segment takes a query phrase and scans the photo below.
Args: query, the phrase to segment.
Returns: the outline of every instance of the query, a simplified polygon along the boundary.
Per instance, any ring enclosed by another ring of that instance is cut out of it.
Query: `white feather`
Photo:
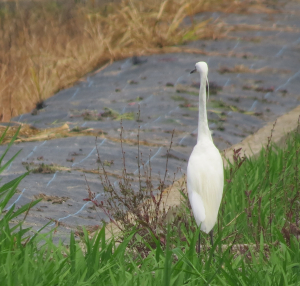
[[[187,179],[187,186],[189,198],[197,225],[201,225],[201,230],[207,233],[212,229],[216,222],[219,208],[221,201],[224,181],[223,176],[223,163],[219,151],[211,141],[207,140],[206,142],[200,142],[195,146],[188,162]]]
[[[214,144],[208,127],[206,109],[206,92],[205,88],[208,69],[207,64],[203,62],[196,63],[196,68],[200,73],[200,83],[201,83],[199,95],[199,111],[198,134],[197,143],[194,148],[189,159],[187,171],[187,186],[189,199],[197,225],[201,225],[201,230],[207,233],[211,231],[217,221],[217,217],[222,197],[224,181],[223,164],[221,156]]]

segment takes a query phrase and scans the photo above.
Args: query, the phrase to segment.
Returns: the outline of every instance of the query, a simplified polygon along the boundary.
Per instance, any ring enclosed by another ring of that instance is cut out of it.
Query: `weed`
[[[25,166],[26,170],[31,172],[33,173],[50,174],[55,173],[57,169],[56,168],[53,164],[48,165],[43,163],[39,164],[38,164],[23,162],[22,164]]]
[[[245,90],[253,90],[257,92],[261,92],[265,93],[270,92],[274,92],[274,87],[266,87],[258,86],[244,85],[242,88]]]
[[[274,132],[275,124],[268,139],[268,143],[265,149],[262,149],[260,156],[256,159],[243,157],[240,156],[240,150],[234,151],[234,159],[230,167],[226,172],[228,178],[225,185],[223,200],[220,215],[225,218],[231,207],[237,209],[235,204],[237,193],[244,201],[239,208],[235,229],[239,229],[239,220],[242,226],[241,220],[246,218],[247,226],[240,229],[239,238],[238,242],[246,238],[252,240],[256,245],[260,245],[261,236],[263,236],[263,240],[271,244],[276,243],[277,232],[279,229],[283,233],[287,243],[289,243],[290,234],[296,234],[300,231],[297,227],[298,217],[297,211],[298,205],[296,202],[299,198],[299,190],[298,183],[299,177],[297,165],[295,159],[300,142],[300,137],[298,132],[288,138],[286,142],[286,146],[284,150],[272,144],[272,133]]]
[[[263,67],[258,69],[252,69],[242,64],[240,65],[236,65],[232,68],[221,66],[218,70],[218,71],[220,74],[231,73],[250,73],[254,74],[265,73],[270,73],[274,74],[283,73],[283,74],[290,73],[290,71],[282,69],[276,69],[267,67]]]
[[[138,102],[143,100],[144,98],[140,96],[136,97],[135,99],[131,99],[127,101],[129,102]]]
[[[33,197],[38,200],[39,199],[43,200],[44,201],[51,202],[53,204],[61,204],[65,202],[70,198],[68,197],[62,197],[47,195],[43,193],[38,194]]]
[[[212,95],[217,95],[219,91],[222,91],[223,87],[214,82],[209,82],[209,94]],[[207,91],[208,93],[208,90]]]
[[[114,161],[113,160],[107,161],[109,160],[105,160],[103,163],[104,166],[108,166],[109,167],[114,164]],[[97,161],[100,163],[100,162],[98,159]]]
[[[168,87],[174,87],[174,84],[169,82],[168,83],[167,82],[165,86]]]
[[[187,100],[185,100],[184,103],[180,104],[179,103],[179,107],[183,108],[187,108],[192,111],[194,111],[198,110],[198,109],[197,105],[195,105],[191,103]]]
[[[100,116],[103,117],[108,117],[112,118],[112,119],[117,121],[124,120],[134,120],[135,118],[134,114],[133,112],[129,112],[121,114],[118,112],[110,108],[106,108],[105,106],[103,114],[102,112],[101,114],[100,112]]]
[[[183,97],[178,95],[174,95],[170,97],[175,101],[186,101],[186,98]]]
[[[171,142],[166,155],[166,169],[163,177],[159,179],[158,186],[154,185],[152,177],[153,177],[151,165],[151,154],[149,154],[148,165],[143,161],[142,156],[143,155],[140,151],[140,130],[138,127],[137,142],[137,167],[138,172],[136,175],[128,173],[126,167],[126,163],[125,152],[123,148],[123,127],[121,122],[121,127],[120,138],[123,164],[122,179],[116,184],[111,183],[105,167],[110,165],[106,161],[102,161],[99,153],[97,149],[98,161],[102,170],[99,174],[103,188],[104,188],[105,200],[100,202],[95,200],[95,196],[88,187],[89,198],[85,200],[91,201],[106,214],[111,222],[116,225],[118,229],[124,233],[128,232],[135,226],[138,230],[138,234],[149,242],[152,235],[164,245],[166,233],[166,219],[169,209],[168,207],[165,207],[165,190],[168,185],[174,183],[174,178],[172,182],[167,182],[168,164],[174,131],[172,133]],[[146,251],[146,249],[140,245],[139,251]],[[140,111],[136,116],[139,118]],[[138,181],[136,186],[133,182]]]
[[[83,110],[85,111],[72,110],[73,113],[70,116],[71,118],[76,117],[82,117],[84,120],[89,121],[100,121],[106,118],[111,118],[112,120],[116,120],[118,121],[122,119],[125,120],[134,120],[134,114],[133,112],[129,112],[121,114],[117,111],[113,109],[105,107],[104,108],[102,112],[98,112],[97,110]],[[78,130],[74,129],[76,130],[71,130],[76,132]]]

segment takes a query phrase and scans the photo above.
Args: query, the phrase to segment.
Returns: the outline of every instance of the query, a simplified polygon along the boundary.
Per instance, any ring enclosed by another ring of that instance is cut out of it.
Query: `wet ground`
[[[213,13],[208,16],[223,21],[224,27],[228,27],[227,37],[217,40],[203,40],[187,44],[186,48],[205,50],[206,55],[188,53],[166,54],[134,58],[116,62],[92,74],[71,88],[61,91],[44,102],[46,107],[18,117],[14,121],[30,124],[36,128],[47,129],[68,124],[72,136],[15,144],[10,151],[7,158],[18,150],[23,149],[21,153],[5,172],[3,182],[7,181],[24,172],[27,168],[35,170],[21,182],[18,193],[12,202],[18,207],[38,197],[44,200],[31,210],[25,223],[37,230],[51,219],[61,223],[56,236],[64,239],[71,229],[76,230],[78,226],[96,227],[105,216],[100,210],[95,211],[91,203],[82,200],[88,196],[86,181],[99,200],[103,200],[103,189],[96,171],[98,167],[96,145],[101,158],[110,174],[111,183],[117,187],[123,165],[120,141],[120,119],[123,118],[123,147],[126,154],[126,168],[129,173],[138,174],[137,155],[137,134],[140,127],[140,148],[145,166],[152,166],[153,181],[157,183],[165,171],[166,155],[172,132],[174,130],[173,144],[168,166],[168,179],[172,180],[175,172],[177,179],[184,174],[189,156],[197,139],[197,117],[199,74],[189,74],[197,61],[206,61],[209,66],[210,97],[208,103],[208,119],[214,142],[221,151],[239,142],[269,122],[300,104],[300,3],[292,2],[280,8],[279,13],[255,13],[246,15]],[[95,133],[100,137],[95,142]],[[0,146],[1,153],[6,146]],[[50,227],[56,226],[54,221]]]

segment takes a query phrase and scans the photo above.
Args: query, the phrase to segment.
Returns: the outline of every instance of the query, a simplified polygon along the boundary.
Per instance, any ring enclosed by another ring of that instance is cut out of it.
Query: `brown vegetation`
[[[251,73],[255,74],[264,73],[275,74],[279,73],[286,74],[291,72],[291,71],[284,69],[277,69],[271,68],[267,66],[257,69],[253,69],[246,66],[242,64],[238,65],[236,65],[233,67],[232,68],[224,66],[221,66],[218,70],[220,74],[229,73]]]
[[[135,55],[179,51],[174,47],[168,50],[170,46],[201,38],[218,36],[212,26],[208,27],[208,21],[194,23],[193,15],[203,11],[214,10],[230,11],[237,10],[243,11],[249,5],[248,1],[218,0],[211,1],[199,0],[166,0],[142,1],[138,0],[126,1],[99,6],[93,1],[87,1],[83,4],[78,1],[56,1],[49,0],[36,2],[24,2],[3,3],[0,7],[0,121],[7,121],[12,117],[29,111],[35,107],[41,106],[44,100],[59,90],[71,85],[87,73],[98,67],[119,59]],[[190,17],[192,25],[182,25],[185,17]]]
[[[69,199],[69,197],[65,197],[51,196],[50,194],[50,196],[43,193],[41,193],[39,194],[34,196],[35,199],[42,199],[43,201],[47,201],[52,203],[53,204],[61,204],[65,202]]]

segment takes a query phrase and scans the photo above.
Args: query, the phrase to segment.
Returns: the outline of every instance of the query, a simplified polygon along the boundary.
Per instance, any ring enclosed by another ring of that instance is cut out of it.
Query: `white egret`
[[[192,209],[197,225],[201,225],[201,230],[210,234],[211,244],[213,244],[213,228],[217,220],[217,216],[223,193],[224,178],[223,163],[219,151],[214,144],[211,135],[208,125],[206,105],[206,86],[208,70],[208,65],[204,62],[196,63],[195,68],[191,73],[198,71],[200,75],[199,107],[198,130],[198,134],[197,143],[194,147],[188,162],[187,173],[187,185],[188,195]],[[198,251],[200,251],[200,233],[199,236],[199,240]]]

